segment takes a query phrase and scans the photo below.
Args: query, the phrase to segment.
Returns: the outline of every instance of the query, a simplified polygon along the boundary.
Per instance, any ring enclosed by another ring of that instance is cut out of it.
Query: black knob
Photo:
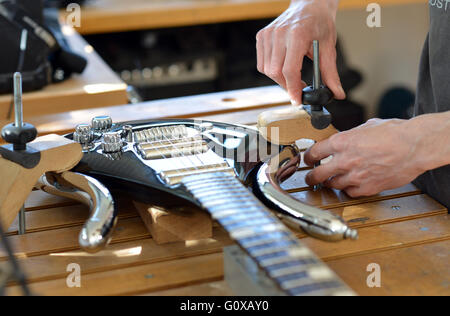
[[[1,134],[5,141],[9,143],[13,144],[13,150],[25,150],[27,143],[32,141],[36,138],[37,134],[36,128],[32,125],[28,123],[23,123],[22,127],[19,127],[12,123],[5,126],[2,130]]]
[[[26,144],[32,141],[36,138],[37,134],[37,130],[33,125],[23,122],[22,92],[22,77],[20,73],[16,72],[13,77],[14,79],[14,95],[15,117],[15,122],[4,127],[1,133],[6,142],[13,144],[13,149],[14,151],[18,150],[21,151],[26,149]]]
[[[331,102],[333,99],[333,94],[331,90],[327,87],[323,85],[321,85],[318,89],[314,89],[311,85],[303,89],[302,96],[302,103],[306,105],[311,105],[313,110],[314,110],[313,106],[324,106]],[[323,108],[321,108],[317,110],[321,110]]]

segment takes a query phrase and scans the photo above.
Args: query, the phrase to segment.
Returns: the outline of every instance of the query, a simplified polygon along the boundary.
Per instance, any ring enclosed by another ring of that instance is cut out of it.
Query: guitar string
[[[148,132],[153,134],[149,135],[154,137],[154,140],[148,139],[145,133],[145,130],[141,132],[143,132],[145,139],[147,142],[148,143],[157,142],[163,147],[164,145],[161,140],[162,139],[158,139],[157,135],[149,131]],[[154,149],[162,156],[164,160],[167,160],[168,158],[162,151],[158,149],[159,148],[155,146],[151,149]],[[179,172],[179,169],[174,169],[176,177],[177,176],[178,176],[183,173]],[[183,162],[183,161],[178,160],[184,169],[186,166]],[[143,150],[144,152],[146,151],[144,150]]]
[[[181,159],[175,160],[179,162],[184,169],[189,170],[190,167],[194,168],[194,170],[198,170],[195,163],[192,160],[189,156],[185,156],[182,151],[181,151],[174,145],[170,139],[166,137],[164,131],[161,131],[161,135],[169,144],[171,146],[181,155],[181,158],[185,158],[190,161],[191,165],[191,166]],[[152,133],[155,138],[156,143],[157,142],[163,147],[165,146],[161,139],[157,137],[156,133]],[[169,157],[166,157],[162,151],[157,148],[159,147],[155,147],[152,149],[156,149],[159,154],[163,157],[166,161]],[[182,172],[178,171],[181,169],[174,169],[170,171],[174,171],[176,176],[178,176],[182,175]],[[204,163],[199,159],[202,164],[204,165]],[[144,131],[144,135],[145,137],[145,133]]]
[[[165,140],[169,142],[169,143],[172,147],[174,149],[180,153],[182,157],[186,158],[192,163],[195,170],[196,170],[200,169],[196,167],[195,164],[190,157],[192,156],[191,155],[185,156],[182,151],[173,144],[170,139],[167,138],[163,132],[162,136],[166,139]],[[204,166],[206,165],[198,156],[194,154],[193,156],[199,160],[202,166]],[[197,154],[201,154],[200,150],[197,150]],[[195,152],[195,147],[193,147],[193,151]]]

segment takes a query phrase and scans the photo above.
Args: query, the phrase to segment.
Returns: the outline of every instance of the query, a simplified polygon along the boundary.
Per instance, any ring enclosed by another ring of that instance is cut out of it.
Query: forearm
[[[417,153],[420,155],[419,160],[425,171],[434,169],[445,165],[450,164],[450,111],[447,112],[428,114],[418,116],[406,122],[405,131],[411,137],[417,137]]]

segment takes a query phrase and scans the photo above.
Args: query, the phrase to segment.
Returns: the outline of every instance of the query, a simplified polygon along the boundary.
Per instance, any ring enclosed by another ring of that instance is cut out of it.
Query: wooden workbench
[[[29,279],[32,291],[37,294],[50,295],[119,295],[129,294],[162,295],[232,295],[230,289],[223,279],[223,262],[222,248],[233,243],[223,229],[215,224],[212,238],[208,239],[157,245],[150,236],[132,203],[120,206],[119,221],[111,244],[106,250],[94,255],[85,254],[78,248],[77,238],[82,224],[87,217],[87,208],[65,199],[48,195],[39,191],[33,191],[26,204],[28,233],[22,236],[17,235],[17,221],[8,230],[9,238]],[[298,172],[284,184],[284,188],[297,199],[329,210],[340,215],[359,231],[360,240],[329,243],[310,238],[299,232],[298,237],[320,257],[352,288],[360,295],[450,295],[450,272],[448,268],[450,244],[450,218],[446,208],[410,185],[384,192],[375,196],[357,199],[351,199],[342,192],[326,189],[315,192],[305,185],[304,178],[308,168],[302,165]],[[112,107],[99,110],[62,114],[54,127],[59,131],[66,131],[80,121],[88,121],[91,116],[99,113],[112,115],[115,120],[166,117],[197,117],[239,123],[255,124],[257,113],[264,109],[287,106],[287,96],[277,86],[149,102],[144,104]],[[75,262],[81,266],[81,288],[66,287],[67,265]],[[381,266],[381,288],[370,288],[365,284],[369,273],[366,269],[371,262]],[[20,294],[18,286],[11,283],[8,294]],[[36,126],[45,127],[48,133],[52,125],[48,123]],[[0,251],[0,261],[5,261],[5,253]]]
[[[40,115],[70,111],[79,109],[83,109],[113,105],[124,104],[128,102],[127,91],[127,86],[86,42],[83,38],[70,27],[65,26],[63,30],[72,49],[87,58],[88,64],[83,73],[79,75],[75,75],[69,79],[63,82],[50,85],[41,90],[32,92],[24,93],[23,97],[24,111],[24,117],[26,120],[36,115]],[[0,128],[9,121],[5,121],[12,98],[11,94],[7,95],[0,95]]]
[[[138,30],[172,27],[217,23],[276,17],[288,7],[290,0],[165,0],[90,0],[83,7],[81,14],[81,26],[76,30],[83,34],[92,34]],[[339,9],[364,9],[372,0],[340,0]],[[425,2],[425,0],[380,0],[376,2],[383,6]],[[68,15],[64,9],[61,13],[63,19]]]

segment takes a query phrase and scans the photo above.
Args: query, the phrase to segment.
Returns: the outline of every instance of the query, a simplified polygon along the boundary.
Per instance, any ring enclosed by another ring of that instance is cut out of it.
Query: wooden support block
[[[201,210],[193,208],[183,208],[183,210],[167,210],[151,205],[135,202],[134,203],[137,209],[146,226],[150,232],[154,240],[158,244],[162,244],[179,241],[194,240],[208,238],[212,238],[212,220],[209,214]]]
[[[10,227],[22,206],[35,185],[40,176],[47,172],[52,171],[58,173],[72,169],[81,159],[82,153],[81,145],[62,136],[55,135],[50,135],[40,137],[26,146],[40,153],[40,159],[36,166],[28,169],[16,163],[6,159],[0,156],[0,173],[3,179],[0,183],[0,217],[6,230]]]
[[[271,110],[261,113],[258,117],[258,122],[257,124],[259,131],[265,139],[275,144],[288,145],[295,143],[296,140],[303,139],[310,139],[316,141],[320,141],[325,139],[338,132],[335,128],[331,125],[324,129],[320,130],[313,127],[311,121],[310,115],[301,107],[292,106],[287,108]]]

